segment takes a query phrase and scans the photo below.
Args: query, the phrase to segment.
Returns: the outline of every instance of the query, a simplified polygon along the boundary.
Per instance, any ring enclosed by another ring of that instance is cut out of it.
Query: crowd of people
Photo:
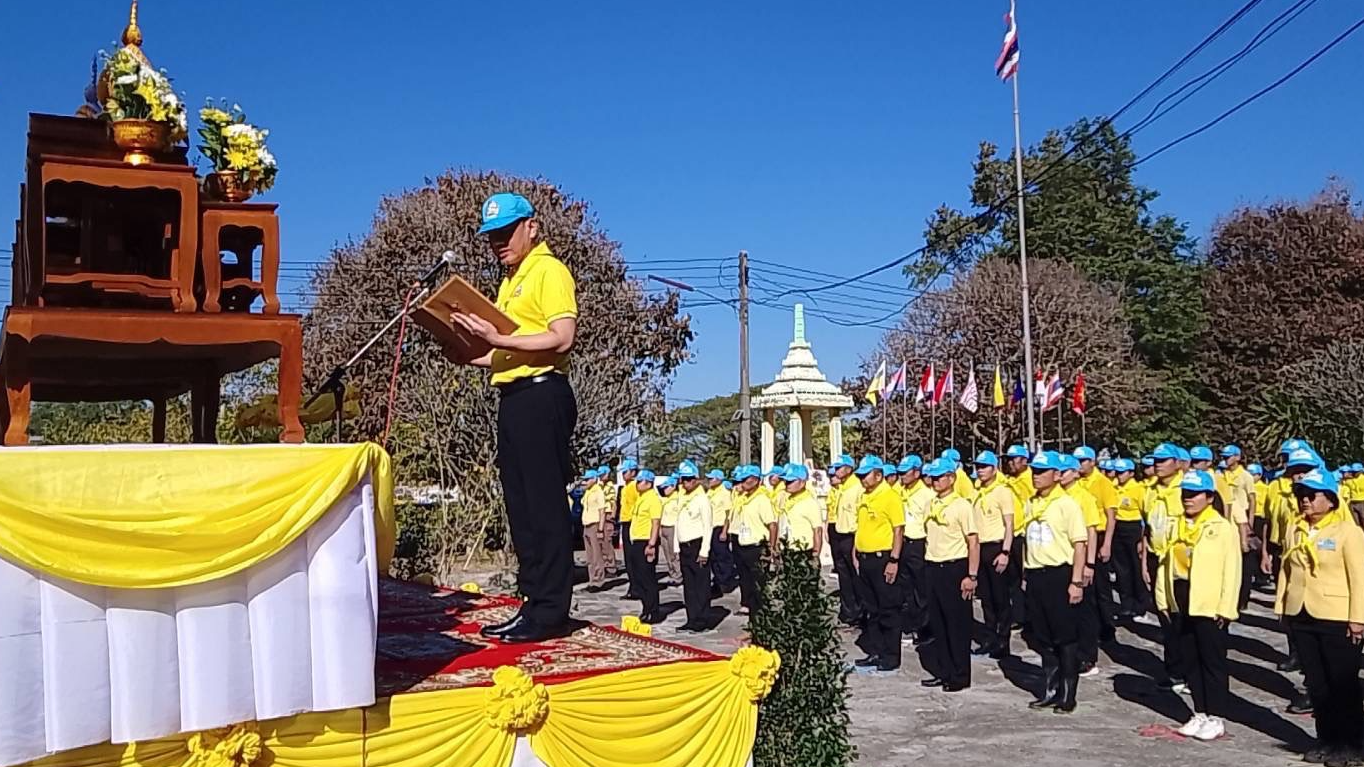
[[[913,454],[893,463],[871,454],[857,461],[844,454],[822,473],[791,463],[764,473],[755,465],[703,472],[690,460],[662,477],[626,459],[613,471],[604,466],[585,473],[582,514],[590,591],[599,591],[618,568],[612,539],[618,523],[630,588],[624,598],[640,600],[642,622],[660,622],[658,563],[666,566],[668,585],[682,585],[687,619],[682,631],[708,631],[711,600],[738,585],[744,615],[760,609],[764,554],[781,557],[780,540],[819,559],[826,549],[838,587],[838,621],[858,633],[856,667],[892,673],[900,667],[905,643],[918,647],[925,686],[956,694],[971,687],[971,655],[1008,659],[1015,630],[1041,657],[1042,681],[1030,708],[1066,713],[1076,710],[1081,679],[1098,673],[1099,650],[1123,620],[1159,624],[1167,689],[1192,696],[1193,716],[1178,729],[1181,735],[1209,741],[1225,735],[1229,701],[1228,632],[1256,588],[1274,592],[1274,608],[1288,634],[1289,656],[1279,669],[1303,672],[1306,692],[1289,710],[1315,715],[1318,744],[1304,758],[1337,767],[1364,760],[1364,700],[1360,685],[1361,641],[1364,631],[1364,464],[1330,469],[1308,442],[1295,439],[1284,442],[1272,471],[1245,461],[1239,446],[1188,448],[1165,442],[1141,458],[1103,457],[1084,445],[1067,454],[1012,445],[1000,456],[985,450],[967,464],[955,448],[927,461]],[[981,625],[974,620],[974,601],[980,600]]]

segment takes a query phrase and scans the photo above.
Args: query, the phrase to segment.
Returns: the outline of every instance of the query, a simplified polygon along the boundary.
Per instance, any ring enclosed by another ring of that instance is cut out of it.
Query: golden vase
[[[141,119],[125,119],[114,121],[110,123],[113,140],[117,147],[125,151],[124,162],[133,165],[141,165],[154,162],[150,152],[167,152],[170,145],[170,124]]]
[[[234,203],[244,202],[252,197],[255,191],[250,184],[246,183],[239,177],[237,172],[232,170],[220,170],[206,175],[204,182],[204,193],[213,200]]]

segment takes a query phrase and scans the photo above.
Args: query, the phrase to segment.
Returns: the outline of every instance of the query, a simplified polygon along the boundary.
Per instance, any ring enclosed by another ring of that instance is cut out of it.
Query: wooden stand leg
[[[295,326],[288,330],[280,341],[279,384],[277,399],[279,411],[279,419],[282,426],[281,443],[303,443],[305,437],[303,428],[299,419],[299,410],[302,386],[302,346],[301,331]]]
[[[264,301],[263,313],[268,314],[278,314],[280,310],[280,301],[277,294],[277,287],[280,261],[278,220],[272,214],[262,228],[261,275],[262,294]]]
[[[221,311],[220,298],[222,279],[221,257],[218,237],[221,226],[217,218],[211,214],[205,214],[201,236],[202,240],[199,257],[203,269],[205,293],[204,306],[205,312],[216,313]]]
[[[175,306],[176,312],[193,313],[197,311],[197,302],[193,290],[199,240],[198,231],[199,210],[197,181],[189,181],[180,185],[180,230],[178,262],[178,273],[171,276],[179,282],[180,301]]]
[[[153,443],[165,443],[166,437],[167,403],[165,396],[158,396],[152,399],[153,408],[152,435],[151,439]]]
[[[5,446],[19,446],[29,444],[28,429],[30,418],[31,394],[31,383],[28,353],[29,349],[29,341],[11,336],[12,340],[5,349],[3,358],[0,363],[4,380],[8,417],[3,441]]]

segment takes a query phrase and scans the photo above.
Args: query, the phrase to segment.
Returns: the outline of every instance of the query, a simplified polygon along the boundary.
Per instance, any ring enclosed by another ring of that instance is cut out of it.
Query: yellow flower
[[[248,151],[244,150],[229,148],[225,154],[228,165],[231,169],[238,170],[245,170],[251,167],[254,155]]]
[[[467,582],[460,585],[458,590],[465,592],[476,594],[481,594],[481,587],[475,582]]]
[[[651,625],[643,623],[638,617],[631,615],[627,615],[622,618],[621,625],[621,630],[627,633],[640,636],[650,637],[652,634],[652,629]]]
[[[545,685],[535,683],[531,677],[518,667],[504,666],[496,669],[493,675],[493,686],[485,691],[484,715],[487,725],[514,734],[533,730],[543,723],[549,712],[549,695]]]
[[[214,125],[225,125],[231,123],[231,117],[227,112],[216,108],[206,107],[200,110],[200,118],[203,123]]]
[[[751,645],[739,649],[730,659],[730,671],[745,685],[753,702],[759,702],[769,694],[777,679],[780,668],[780,657],[778,653],[755,645]]]

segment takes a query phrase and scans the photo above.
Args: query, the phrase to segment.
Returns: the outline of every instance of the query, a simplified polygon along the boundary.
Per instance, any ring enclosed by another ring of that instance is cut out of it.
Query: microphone
[[[446,266],[452,266],[456,263],[457,257],[456,253],[452,250],[447,250],[442,253],[440,257],[414,284],[419,285],[424,285],[429,284]]]

